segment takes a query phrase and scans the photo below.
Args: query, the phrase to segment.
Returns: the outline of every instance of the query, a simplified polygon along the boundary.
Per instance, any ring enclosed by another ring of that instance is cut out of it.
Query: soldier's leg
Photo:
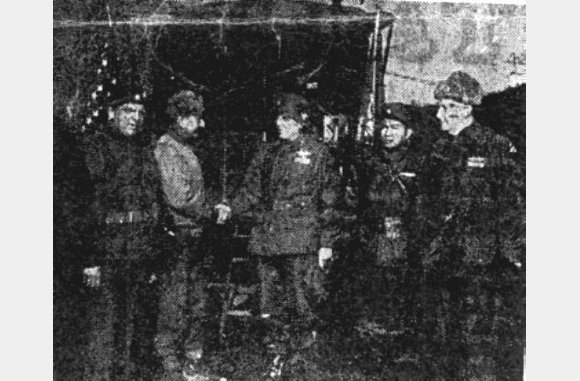
[[[464,372],[464,377],[473,377],[478,378],[491,376],[494,372],[494,364],[496,337],[495,338],[492,331],[493,321],[493,280],[488,276],[493,275],[486,266],[472,266],[466,288],[464,331],[464,343],[467,353],[467,357]]]
[[[98,299],[98,305],[95,311],[96,315],[92,317],[93,326],[88,350],[89,364],[86,379],[91,380],[109,380],[122,379],[126,361],[128,359],[127,346],[126,300],[127,286],[125,277],[126,271],[126,231],[114,225],[106,227],[101,242],[104,246],[104,257],[107,261],[102,267],[102,293]]]
[[[261,257],[258,268],[261,289],[260,298],[260,310],[264,331],[264,335],[263,342],[266,356],[268,360],[267,367],[264,375],[266,379],[280,379],[286,364],[289,347],[289,333],[287,325],[288,310],[288,302],[287,297],[288,293],[284,284],[288,276],[287,258],[283,257]]]
[[[92,302],[88,310],[88,326],[90,330],[89,334],[86,361],[83,379],[88,381],[105,380],[109,380],[113,365],[114,354],[113,339],[113,313],[115,297],[115,290],[113,287],[112,275],[108,266],[103,266],[102,271],[102,283],[101,288],[95,291],[95,298]]]
[[[261,257],[258,269],[259,273],[261,293],[260,294],[260,313],[264,316],[278,316],[281,314],[282,306],[280,302],[280,298],[283,292],[281,282],[282,275],[279,262],[283,259],[279,258]]]
[[[421,328],[423,324],[422,295],[423,286],[422,283],[422,270],[419,264],[410,264],[407,268],[404,274],[403,289],[402,289],[404,304],[404,322],[405,336],[404,345],[412,357],[416,359],[421,356],[425,338],[422,334],[423,333]]]
[[[313,340],[316,339],[316,331],[320,323],[318,313],[322,301],[326,296],[324,285],[324,276],[318,265],[316,254],[306,254],[297,256],[291,258],[292,274],[291,278],[293,290],[292,298],[295,305],[295,316],[293,324],[297,340],[293,346],[300,349],[308,348],[314,343]]]
[[[422,273],[422,285],[420,297],[420,308],[423,318],[420,326],[421,334],[426,340],[424,343],[426,351],[432,352],[436,350],[436,347],[443,345],[444,332],[445,292],[444,284],[437,273],[429,270]]]
[[[131,318],[133,327],[131,339],[131,358],[134,366],[130,373],[131,379],[150,380],[157,369],[153,356],[155,351],[154,340],[156,329],[158,301],[158,284],[152,276],[151,270],[148,265],[140,265],[136,264],[133,270],[132,295],[132,305]]]
[[[523,361],[525,342],[525,290],[521,271],[509,263],[508,268],[496,269],[495,286],[492,290],[493,300],[494,335],[497,341],[494,350],[496,365],[496,376],[498,380],[510,380],[521,379],[523,374]]]
[[[127,274],[127,264],[125,260],[116,264],[115,269],[112,270],[114,274],[113,279],[113,345],[114,349],[113,370],[113,375],[112,379],[117,380],[122,380],[126,378],[125,373],[130,362],[129,349],[130,338],[129,335],[130,323],[128,319],[128,310],[129,306],[128,301],[129,286]]]
[[[445,291],[448,299],[444,301],[445,329],[444,347],[446,370],[450,379],[460,379],[466,363],[468,354],[465,339],[465,335],[467,316],[466,304],[468,284],[469,278],[450,275],[445,281]]]
[[[291,304],[288,297],[287,286],[288,273],[287,258],[283,257],[261,257],[258,270],[260,281],[260,313],[266,327],[265,341],[273,343],[282,352],[282,344],[285,333],[283,328],[287,324],[288,308]]]
[[[153,370],[152,357],[154,350],[154,328],[156,317],[157,296],[156,283],[152,281],[151,259],[155,257],[155,253],[150,237],[150,231],[147,226],[139,224],[132,224],[127,227],[126,259],[125,271],[123,276],[126,283],[126,335],[127,339],[126,350],[128,354],[124,374],[127,379],[135,379],[146,380],[151,379]]]
[[[408,311],[406,309],[407,305],[406,302],[409,295],[409,290],[406,290],[404,280],[405,266],[401,260],[399,260],[385,268],[385,275],[384,275],[387,286],[386,297],[388,301],[388,308],[390,327],[390,331],[401,333],[403,333],[406,327],[407,315]]]
[[[186,357],[191,358],[201,358],[203,354],[208,348],[212,334],[217,328],[212,324],[208,309],[210,303],[208,291],[208,285],[209,281],[207,271],[203,263],[195,260],[188,269],[187,302],[186,317],[187,321],[187,325],[184,346]],[[195,242],[193,249],[200,247]]]
[[[168,271],[161,275],[160,284],[160,290],[159,313],[157,324],[157,333],[155,339],[155,343],[156,349],[163,363],[164,370],[167,372],[181,372],[180,349],[180,345],[183,339],[181,337],[187,325],[185,313],[187,304],[187,283],[188,279],[187,266],[187,259],[188,251],[182,247],[171,267]]]

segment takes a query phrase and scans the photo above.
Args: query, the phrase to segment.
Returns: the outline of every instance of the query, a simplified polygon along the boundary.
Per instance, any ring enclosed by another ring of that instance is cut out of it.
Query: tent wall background
[[[224,141],[228,145],[227,174],[230,193],[235,188],[265,132],[269,138],[275,137],[273,97],[276,92],[290,90],[304,93],[319,104],[316,125],[321,126],[322,112],[344,113],[354,118],[359,114],[367,67],[368,37],[373,29],[373,21],[359,23],[283,24],[260,23],[253,25],[165,25],[153,26],[137,25],[93,26],[78,28],[56,28],[54,35],[54,112],[68,121],[59,128],[69,128],[72,135],[89,136],[99,125],[95,123],[87,125],[85,120],[95,110],[91,95],[97,86],[97,70],[102,69],[102,59],[109,59],[107,69],[123,87],[141,86],[149,94],[147,107],[149,116],[148,125],[158,136],[165,131],[169,122],[165,114],[166,100],[176,89],[195,86],[202,89],[206,102],[205,116],[209,138],[201,149],[211,155],[224,150]],[[222,161],[207,159],[208,185],[221,192]],[[101,121],[106,121],[106,101],[99,112]],[[307,88],[308,83],[316,83],[315,88]]]

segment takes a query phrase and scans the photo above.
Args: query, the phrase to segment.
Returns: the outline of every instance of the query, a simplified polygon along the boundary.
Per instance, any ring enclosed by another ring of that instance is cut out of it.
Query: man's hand
[[[323,269],[325,268],[327,262],[332,259],[332,254],[333,256],[332,249],[330,248],[324,248],[324,247],[319,249],[318,256],[318,260],[320,268]]]
[[[96,288],[100,286],[101,282],[101,270],[99,266],[94,266],[96,267],[85,268],[83,271],[83,275],[84,283],[90,287],[92,288]]]
[[[213,207],[218,211],[217,224],[223,225],[231,216],[231,208],[225,204],[221,203]]]

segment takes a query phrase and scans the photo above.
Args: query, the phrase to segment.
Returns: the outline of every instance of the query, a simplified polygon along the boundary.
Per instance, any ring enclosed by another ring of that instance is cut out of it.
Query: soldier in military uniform
[[[433,290],[441,291],[440,306],[445,305],[446,318],[444,347],[449,355],[454,379],[469,377],[464,372],[475,363],[488,368],[498,354],[497,338],[498,330],[497,308],[505,298],[508,287],[505,274],[516,274],[523,260],[521,177],[512,156],[515,151],[509,140],[477,122],[473,116],[473,107],[481,103],[482,91],[479,82],[465,73],[458,70],[437,85],[434,95],[439,102],[438,119],[447,135],[436,142],[429,166],[431,176],[430,186],[432,190],[430,220],[424,235],[430,239],[424,260]]]
[[[308,119],[308,103],[302,96],[295,94],[285,94],[279,99],[277,125],[281,139],[274,143],[264,145],[252,162],[247,171],[243,187],[232,206],[233,213],[250,215],[254,223],[249,244],[249,252],[260,259],[259,272],[261,284],[261,316],[267,320],[272,328],[269,338],[274,358],[268,377],[273,379],[280,377],[283,365],[291,353],[296,354],[311,345],[316,337],[317,304],[324,295],[321,268],[332,255],[332,250],[337,234],[335,205],[338,197],[338,175],[327,147],[303,131]]]
[[[380,114],[380,122],[377,129],[377,140],[375,146],[364,151],[358,170],[359,186],[358,219],[361,231],[362,253],[360,260],[361,281],[359,286],[362,304],[359,311],[364,315],[356,328],[370,334],[384,335],[402,333],[416,329],[414,322],[417,318],[414,307],[419,293],[420,269],[419,251],[416,244],[418,223],[417,205],[420,194],[420,180],[426,152],[423,139],[414,132],[414,121],[409,107],[399,103],[381,105]]]
[[[86,149],[86,162],[95,191],[94,202],[92,207],[96,225],[95,246],[101,250],[84,271],[88,285],[101,286],[92,315],[91,338],[89,345],[89,355],[85,379],[133,380],[150,378],[146,370],[153,364],[149,355],[153,350],[155,310],[157,304],[156,293],[155,270],[158,250],[155,243],[158,211],[159,183],[150,137],[143,130],[144,106],[138,94],[132,93],[125,96],[121,96],[111,103],[112,121],[90,137]]]
[[[202,252],[201,239],[204,226],[210,222],[212,211],[208,202],[209,195],[205,188],[203,172],[192,143],[199,138],[199,131],[206,126],[202,117],[203,107],[203,98],[198,94],[190,90],[176,92],[168,101],[167,112],[172,121],[169,131],[158,140],[155,153],[161,176],[164,196],[171,220],[171,232],[179,243],[175,253],[167,253],[169,261],[168,271],[162,275],[161,284],[162,289],[156,346],[163,362],[165,380],[195,379],[200,380],[209,379],[209,375],[201,373],[200,366],[207,340],[209,328],[207,312],[207,274],[203,265],[206,258]]]

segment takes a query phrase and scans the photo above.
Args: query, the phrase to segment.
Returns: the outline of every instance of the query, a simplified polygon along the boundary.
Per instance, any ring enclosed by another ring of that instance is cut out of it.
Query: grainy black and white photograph
[[[53,379],[99,381],[369,380],[454,381],[524,380],[526,351],[526,6],[524,1],[467,2],[376,0],[53,0]]]

